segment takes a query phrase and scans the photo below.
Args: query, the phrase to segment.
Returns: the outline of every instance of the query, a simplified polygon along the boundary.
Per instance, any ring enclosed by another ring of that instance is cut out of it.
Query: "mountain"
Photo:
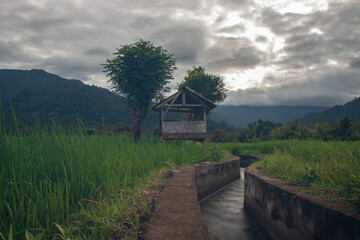
[[[14,110],[18,119],[26,125],[35,125],[37,120],[42,126],[51,126],[54,121],[65,127],[77,127],[79,118],[85,127],[100,128],[104,125],[110,128],[114,128],[122,124],[131,124],[132,118],[132,111],[122,97],[106,89],[94,86],[89,86],[78,80],[66,79],[42,70],[5,70],[0,70],[0,94],[5,115],[7,122],[12,121],[12,108],[10,105],[10,98]],[[150,131],[157,125],[157,115],[154,113],[149,113],[147,118],[143,123],[142,128]]]
[[[321,112],[327,109],[329,107],[305,106],[239,106],[219,105],[213,111],[211,118],[215,121],[219,122],[224,121],[231,125],[235,127],[241,127],[243,128],[248,126],[248,124],[259,119],[266,120],[278,123],[288,123],[291,119],[300,118],[311,112]]]
[[[5,114],[6,121],[9,125],[12,119],[12,107],[21,123],[34,126],[37,122],[44,126],[52,126],[53,121],[65,127],[77,127],[79,118],[86,127],[100,129],[103,125],[112,129],[124,124],[130,125],[132,121],[132,111],[126,103],[124,98],[106,89],[95,86],[89,86],[78,80],[66,79],[42,70],[10,70],[2,69],[0,73],[0,88],[1,104]],[[220,105],[212,111],[208,125],[210,131],[219,128],[231,131],[231,126],[244,128],[250,123],[259,119],[281,123],[285,123],[295,118],[302,118],[303,123],[312,124],[319,122],[334,122],[345,115],[358,120],[360,114],[359,97],[348,103],[330,108],[324,107],[298,106],[232,106]],[[158,124],[158,115],[150,110],[142,125],[143,131],[152,131]]]
[[[316,113],[310,113],[301,118],[301,122],[307,125],[313,126],[318,122],[323,122],[334,123],[340,118],[347,116],[351,119],[354,119],[354,121],[360,121],[360,98],[358,97],[342,105],[337,105],[330,108],[322,112]]]
[[[12,98],[22,91],[25,90],[33,91],[41,89],[57,88],[61,88],[67,86],[82,86],[86,85],[79,80],[70,80],[62,78],[58,76],[39,69],[27,70],[18,70],[0,69],[0,95],[3,101]]]

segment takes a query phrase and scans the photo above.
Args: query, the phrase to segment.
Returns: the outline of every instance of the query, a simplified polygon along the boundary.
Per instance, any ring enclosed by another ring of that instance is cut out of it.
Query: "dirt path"
[[[146,240],[155,240],[170,239],[183,240],[188,239],[207,240],[211,240],[207,227],[202,218],[196,192],[195,181],[195,170],[194,166],[182,166],[173,170],[173,175],[169,182],[164,189],[159,195],[158,203],[159,207],[155,212],[151,214],[150,221],[144,224],[143,229],[143,238]]]

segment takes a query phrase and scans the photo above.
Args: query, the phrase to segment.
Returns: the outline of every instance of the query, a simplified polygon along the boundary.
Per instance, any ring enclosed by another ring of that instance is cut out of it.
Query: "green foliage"
[[[74,236],[78,239],[92,235],[94,239],[101,239],[108,234],[111,227],[104,219],[100,225],[98,220],[103,218],[100,214],[106,214],[110,217],[114,216],[114,212],[119,212],[118,218],[107,219],[112,223],[116,223],[122,216],[127,220],[123,222],[124,226],[128,225],[131,232],[136,232],[140,221],[146,216],[147,208],[152,206],[140,192],[144,187],[143,183],[149,174],[162,168],[169,166],[195,163],[202,159],[208,161],[216,160],[219,151],[204,150],[201,145],[183,141],[169,141],[159,144],[156,139],[143,138],[137,145],[127,136],[118,136],[75,134],[67,135],[60,129],[53,128],[52,132],[44,131],[33,131],[14,134],[10,134],[2,129],[0,137],[0,181],[2,185],[0,189],[0,231],[5,237],[13,233],[14,239],[24,239],[28,229],[27,238],[35,238],[42,234],[48,239],[56,233],[63,237]],[[75,229],[68,228],[66,222],[77,222]],[[54,222],[58,223],[64,230],[66,234],[61,233],[60,229],[55,226]],[[139,209],[139,213],[135,210],[134,215],[129,215],[133,209]]]
[[[226,95],[227,90],[223,81],[220,77],[206,73],[204,68],[200,66],[196,67],[194,66],[192,70],[188,70],[185,76],[183,81],[179,84],[179,88],[186,86],[194,90],[201,95],[206,98],[215,103],[220,103],[226,98],[227,94]]]
[[[360,194],[360,141],[334,141],[306,140],[287,140],[285,141],[273,141],[253,143],[236,143],[218,144],[222,147],[231,151],[235,154],[251,154],[261,156],[263,160],[255,164],[256,167],[261,169],[265,172],[276,175],[283,179],[286,183],[299,185],[308,186],[315,191],[320,191],[324,193],[334,193],[340,195],[342,199],[349,201],[355,205],[360,209],[360,204],[359,200]]]
[[[86,135],[90,135],[88,136],[95,135],[96,134],[96,130],[92,128],[86,128],[82,130],[84,131],[82,132]]]
[[[285,151],[276,150],[273,154],[267,156],[260,162],[255,163],[254,166],[266,170],[266,172],[282,177],[287,183],[298,185],[306,186],[310,186],[318,177],[314,169],[305,161],[301,159],[297,158]],[[288,174],[284,175],[285,171]]]
[[[109,80],[112,84],[114,90],[118,93],[126,97],[127,100],[134,109],[142,105],[149,105],[151,100],[162,94],[165,89],[165,85],[173,78],[172,74],[176,69],[175,64],[175,60],[172,54],[168,54],[167,51],[160,47],[155,47],[151,42],[140,40],[131,44],[123,45],[114,53],[115,57],[111,59],[107,59],[104,65],[104,71],[110,79]]]
[[[351,121],[352,123],[353,119],[351,119],[347,116],[345,116],[343,117],[338,119],[334,127],[334,131],[336,136],[342,140],[348,139],[349,138],[351,133],[350,131],[351,125]]]
[[[352,125],[350,130],[352,138],[353,139],[360,139],[360,121],[358,122],[357,122],[353,124]]]
[[[238,128],[232,131],[233,132],[228,132],[226,137],[222,138],[224,142],[248,142],[260,140],[268,140],[275,129],[282,125],[278,123],[274,123],[270,121],[264,121],[260,119],[258,120],[253,122],[249,124],[247,128]]]
[[[196,163],[207,162],[215,162],[221,160],[219,159],[225,160],[223,159],[228,159],[232,157],[233,157],[229,151],[221,147],[220,148],[217,144],[211,143],[209,144],[207,144],[207,153],[205,158],[199,159],[201,160]],[[200,146],[201,144],[198,142],[196,143]]]
[[[248,125],[248,127],[243,129],[238,128],[227,134],[228,135],[221,140],[224,142],[250,142],[276,140],[297,139],[321,139],[326,141],[331,140],[360,140],[360,123],[352,123],[353,120],[346,116],[338,119],[338,120],[335,124],[325,123],[317,123],[314,129],[303,125],[301,123],[298,119],[293,119],[287,124],[281,124],[268,121],[259,120]]]
[[[226,136],[227,134],[224,130],[220,129],[216,129],[212,135],[211,138],[213,142],[222,142]]]
[[[129,125],[125,124],[121,124],[121,125],[114,129],[113,132],[117,134],[124,135],[131,135],[131,127]]]
[[[332,140],[332,133],[331,135],[332,129],[332,125],[328,123],[327,123],[320,122],[315,125],[315,130],[317,134],[320,138],[321,139],[325,141],[330,140]]]
[[[280,126],[276,128],[272,131],[270,135],[271,139],[279,140],[282,139],[304,139],[311,138],[311,129],[307,127],[300,124],[298,120],[299,119],[294,119],[289,122],[289,124]]]
[[[156,47],[150,42],[140,40],[134,43],[122,46],[114,53],[115,57],[111,59],[107,59],[104,65],[104,71],[108,76],[114,90],[119,94],[125,96],[128,102],[134,111],[132,130],[135,142],[139,141],[140,137],[140,125],[149,110],[150,105],[152,100],[160,99],[163,93],[170,90],[164,86],[173,78],[173,73],[176,69],[175,64],[175,59],[172,54],[168,54],[162,47]]]
[[[207,128],[207,132],[211,134],[217,129],[221,129],[225,131],[226,132],[231,132],[235,129],[234,128],[230,126],[225,122],[224,121],[218,122],[213,121],[211,118],[207,118],[207,122],[206,126]]]

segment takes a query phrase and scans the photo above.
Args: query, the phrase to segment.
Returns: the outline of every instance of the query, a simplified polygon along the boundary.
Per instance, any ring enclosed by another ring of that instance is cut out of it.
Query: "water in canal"
[[[213,240],[261,240],[265,239],[260,234],[258,230],[248,215],[243,210],[244,194],[243,169],[241,169],[241,179],[234,182],[207,199],[200,202],[200,205],[203,218],[208,227],[208,229]]]

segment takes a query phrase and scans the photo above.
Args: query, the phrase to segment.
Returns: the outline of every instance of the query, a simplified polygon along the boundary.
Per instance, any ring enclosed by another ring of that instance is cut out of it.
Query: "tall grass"
[[[28,236],[30,231],[43,233],[45,239],[51,239],[57,229],[54,223],[64,224],[72,213],[87,207],[87,203],[117,192],[121,194],[130,194],[129,190],[136,188],[152,172],[165,166],[174,165],[188,164],[208,159],[210,152],[203,150],[201,146],[191,142],[173,141],[160,144],[154,139],[143,139],[138,144],[134,144],[131,138],[123,136],[105,136],[101,135],[89,136],[81,134],[68,135],[58,128],[52,131],[29,131],[24,134],[17,132],[9,134],[3,128],[0,132],[0,181],[1,185],[0,194],[0,232],[4,236],[9,236],[11,228],[15,239],[23,239],[26,232]]]
[[[279,176],[287,183],[305,186],[309,186],[313,189],[325,193],[335,194],[355,204],[360,210],[360,141],[329,141],[327,142],[315,140],[292,140],[288,141],[276,141],[253,143],[223,144],[222,146],[237,154],[253,154],[262,156],[263,160],[255,164],[255,167],[259,168],[266,172]]]

